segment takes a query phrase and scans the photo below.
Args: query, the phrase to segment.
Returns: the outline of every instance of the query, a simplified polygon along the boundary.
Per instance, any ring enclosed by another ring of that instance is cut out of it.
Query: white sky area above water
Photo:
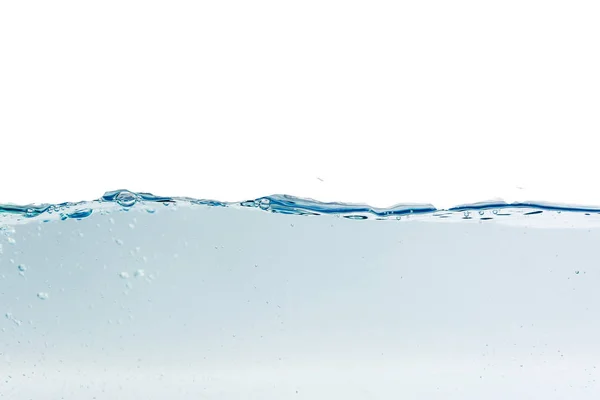
[[[327,201],[342,201],[384,207],[407,202],[430,203],[440,208],[497,198],[509,201],[535,200],[582,205],[600,205],[600,192],[597,187],[600,92],[600,5],[593,1],[416,2],[400,1],[207,2],[120,1],[93,4],[70,1],[5,2],[0,5],[0,157],[3,172],[0,182],[0,203],[38,203],[89,200],[100,197],[105,191],[123,188],[157,194],[235,201],[281,193]]]

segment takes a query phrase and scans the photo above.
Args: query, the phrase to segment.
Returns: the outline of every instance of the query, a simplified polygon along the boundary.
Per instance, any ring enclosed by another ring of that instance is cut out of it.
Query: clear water
[[[405,205],[385,210],[353,205],[319,203],[285,196],[274,196],[237,204],[188,199],[172,199],[118,190],[95,202],[42,206],[1,206],[0,218],[0,398],[13,399],[457,399],[598,399],[600,366],[600,210],[537,204],[480,204],[442,211],[429,206]]]

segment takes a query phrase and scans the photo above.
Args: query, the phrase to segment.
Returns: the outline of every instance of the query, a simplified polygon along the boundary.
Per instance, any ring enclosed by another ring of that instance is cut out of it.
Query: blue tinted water
[[[542,204],[484,203],[442,211],[427,205],[404,205],[386,209],[275,196],[239,203],[161,197],[116,190],[93,202],[35,206],[1,206],[0,222],[0,398],[13,399],[403,399],[504,399],[509,398],[596,399],[600,391],[597,381],[600,367],[600,257],[600,210]]]

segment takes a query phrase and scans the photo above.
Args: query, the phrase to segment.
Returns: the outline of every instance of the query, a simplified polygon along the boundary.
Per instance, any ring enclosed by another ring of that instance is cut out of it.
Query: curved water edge
[[[357,220],[365,220],[369,219],[384,220],[394,219],[399,220],[414,216],[428,216],[439,219],[486,220],[514,215],[533,216],[548,212],[560,213],[564,212],[588,215],[600,214],[600,207],[589,207],[557,204],[545,202],[525,202],[507,203],[503,201],[491,201],[460,205],[446,209],[438,209],[430,204],[400,204],[387,208],[378,208],[367,205],[337,202],[321,202],[313,199],[277,194],[239,202],[224,202],[215,200],[160,196],[142,192],[138,193],[123,189],[106,192],[101,198],[92,201],[68,202],[57,204],[25,205],[0,204],[0,216],[5,222],[35,219],[83,219],[97,212],[105,212],[115,208],[125,210],[142,207],[151,214],[156,206],[195,206],[241,208],[251,208],[273,213],[311,216],[330,215]]]

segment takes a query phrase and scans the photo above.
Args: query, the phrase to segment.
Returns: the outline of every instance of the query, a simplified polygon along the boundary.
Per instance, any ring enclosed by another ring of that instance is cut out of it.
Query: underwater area
[[[600,209],[570,207],[539,203],[479,203],[442,211],[428,205],[401,205],[387,209],[339,203],[325,203],[281,195],[236,203],[156,196],[122,190],[109,192],[97,201],[35,206],[0,205],[0,399],[256,399],[428,399],[449,400],[527,398],[562,399],[597,399],[600,391]]]

